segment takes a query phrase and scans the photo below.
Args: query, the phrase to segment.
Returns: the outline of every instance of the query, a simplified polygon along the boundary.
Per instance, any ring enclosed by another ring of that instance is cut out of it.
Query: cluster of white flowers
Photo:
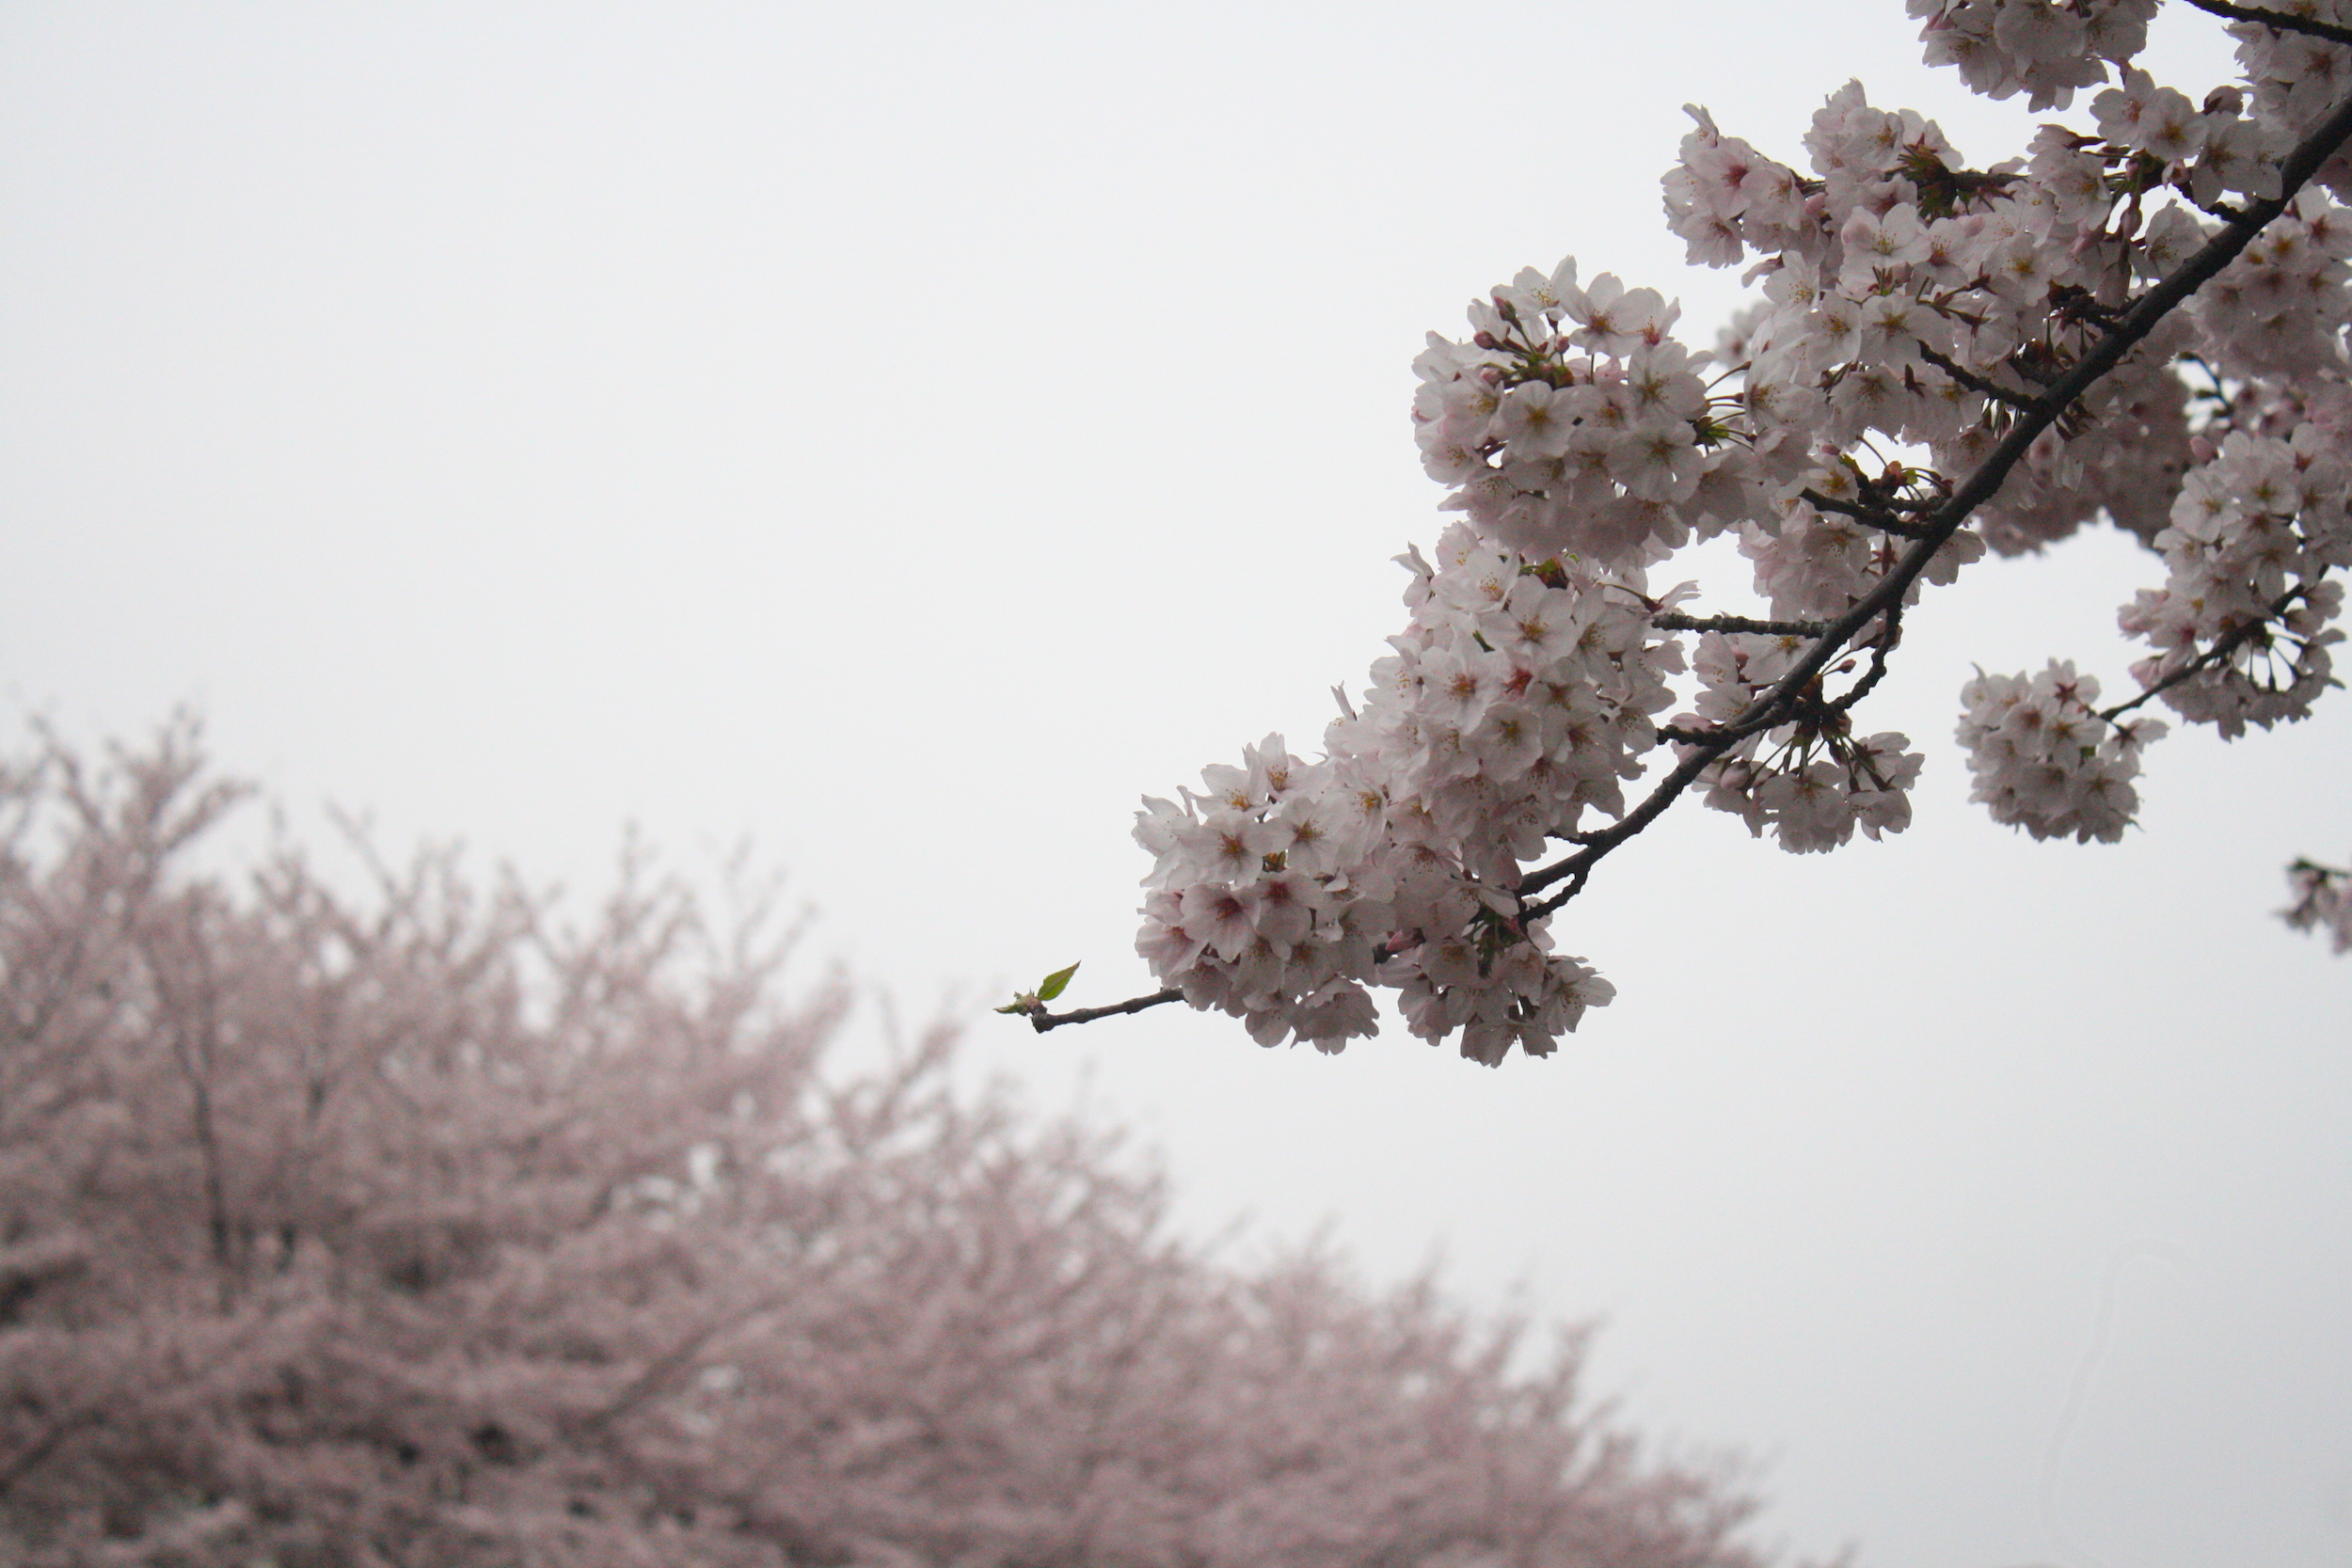
[[[2342,608],[2342,585],[2327,574],[2352,562],[2352,513],[2346,512],[2348,471],[2341,440],[2304,421],[2285,440],[2235,431],[2183,483],[2169,527],[2153,540],[2171,573],[2165,588],[2142,592],[2119,616],[2123,630],[2154,643],[2159,654],[2134,666],[2135,676],[2186,720],[2213,723],[2227,738],[2239,736],[2249,722],[2263,727],[2309,716],[2312,701],[2334,682],[2328,648],[2344,635],[2329,624]]]
[[[1367,979],[1399,988],[1408,1024],[1433,1041],[1461,1032],[1464,1054],[1497,1062],[1514,1043],[1537,1055],[1613,990],[1579,960],[1550,953],[1543,921],[1527,917],[1514,893],[1523,863],[1578,828],[1588,807],[1623,812],[1622,780],[1636,775],[1684,657],[1677,640],[1656,633],[1639,571],[1601,575],[1578,565],[1496,549],[1458,524],[1440,542],[1437,565],[1408,553],[1410,622],[1359,710],[1347,703],[1326,734],[1327,761],[1301,764],[1273,736],[1235,767],[1206,769],[1203,793],[1147,801],[1136,832],[1156,857],[1139,947],[1161,978],[1195,1002],[1238,1014],[1264,1044],[1291,1036],[1333,1049],[1374,1026]]]
[[[2223,102],[2160,140],[2158,106],[2132,97],[2147,81],[2137,71],[2097,103],[2115,138],[2043,128],[2027,161],[1971,172],[1931,120],[1868,106],[1857,83],[1831,97],[1805,137],[1815,177],[1804,178],[1719,132],[1702,112],[1667,182],[1669,216],[1694,261],[1729,265],[1755,250],[1765,299],[1740,322],[1745,421],[1729,422],[1786,463],[1876,439],[1927,449],[1941,474],[1963,475],[1987,456],[2009,427],[2010,412],[2064,372],[2122,308],[2136,273],[2166,270],[2205,237],[2201,220],[2178,203],[2143,214],[2150,193],[2207,182],[2218,193],[2258,194],[2276,185],[2275,165],[2252,154],[2259,133]],[[1978,522],[1995,548],[2036,548],[2105,511],[2147,533],[2159,525],[2186,456],[2185,396],[2169,359],[2188,347],[2189,326],[2168,324],[2161,338],[2097,387],[2066,426],[2039,441]],[[2241,293],[2268,302],[2274,293],[2248,285]]]
[[[1994,820],[2021,827],[2040,840],[2072,834],[2078,842],[2120,840],[2136,809],[2140,750],[2167,729],[2155,720],[2124,724],[2103,717],[2093,705],[2100,688],[2094,677],[2077,674],[2071,663],[2053,660],[2041,675],[1979,675],[1963,689],[1963,714],[1956,736],[1968,752],[1975,784],[1971,798],[1985,803]]]
[[[1183,804],[1149,798],[1137,818],[1136,838],[1156,856],[1136,950],[1196,1006],[1214,1006],[1245,1018],[1261,1043],[1271,1045],[1289,1035],[1331,1050],[1375,1030],[1375,1015],[1367,990],[1391,926],[1387,901],[1393,889],[1377,854],[1387,808],[1380,789],[1337,764],[1305,764],[1289,753],[1279,735],[1246,751],[1242,767],[1214,766],[1203,771],[1204,794],[1184,791]]]
[[[1955,65],[1971,89],[1997,101],[2026,90],[2033,112],[2068,105],[2074,89],[2103,81],[2105,61],[2130,59],[2145,45],[2147,24],[2157,9],[2157,0],[2081,0],[2063,6],[2042,0],[1908,0],[1909,14],[1928,19],[1923,33],[1930,63]]]
[[[1472,338],[1461,343],[1434,335],[1414,367],[1422,382],[1414,402],[1417,431],[1426,471],[1455,490],[1446,506],[1465,512],[1486,538],[1538,559],[1568,551],[1608,562],[1642,564],[1734,524],[1750,510],[1751,453],[1727,440],[1701,372],[1708,362],[1669,335],[1679,309],[1650,289],[1627,290],[1609,274],[1580,289],[1571,258],[1547,276],[1531,268],[1471,307]]]
[[[1708,786],[1708,805],[1741,816],[1756,837],[1771,826],[1782,847],[1792,852],[1826,851],[1849,842],[1857,827],[1870,839],[1906,828],[1912,819],[1907,791],[1925,761],[1898,732],[1852,738],[1845,709],[1814,698],[1802,702],[1792,721],[1745,737],[1711,760],[1699,780]],[[1700,640],[1693,666],[1703,687],[1692,714],[1682,716],[1677,724],[1728,723],[1742,715],[1788,674],[1809,642],[1799,635],[1708,632]]]
[[[1413,422],[1425,467],[1461,514],[1429,563],[1411,554],[1410,622],[1310,764],[1270,739],[1179,802],[1149,800],[1137,834],[1156,857],[1139,946],[1168,987],[1246,1018],[1256,1037],[1339,1045],[1375,1027],[1370,987],[1394,987],[1413,1031],[1491,1063],[1516,1045],[1538,1054],[1611,991],[1581,961],[1552,953],[1545,923],[1596,863],[1687,785],[1797,853],[1902,830],[1922,760],[1899,733],[1858,734],[1851,714],[1885,671],[1905,606],[1986,551],[2030,552],[2105,516],[2160,552],[2170,577],[2122,613],[2157,653],[2135,667],[2141,695],[2101,714],[2095,680],[2056,661],[2040,675],[1978,675],[1958,731],[1991,814],[2042,837],[2116,840],[2136,810],[2139,750],[2165,726],[2122,715],[2154,697],[2228,735],[2305,715],[2330,677],[2352,485],[2352,218],[2326,194],[2352,195],[2352,159],[2297,149],[2352,90],[2352,47],[2253,22],[2233,24],[2246,81],[2194,101],[2133,65],[2160,0],[1908,0],[1930,53],[1981,92],[2058,108],[2093,87],[2087,127],[2042,126],[2022,156],[1978,170],[1917,113],[1874,108],[1855,83],[1831,95],[1804,135],[1805,173],[1721,132],[1702,109],[1664,182],[1668,222],[1697,263],[1743,264],[1759,293],[1709,354],[1674,338],[1679,309],[1655,290],[1531,267],[1472,304],[1467,339],[1432,338],[1417,362]],[[1651,597],[1644,574],[1688,543],[1734,534],[1774,621],[1685,613],[1691,587]],[[1676,630],[1699,630],[1687,711],[1670,727],[1677,763],[1631,812],[1624,787],[1645,773],[1685,659]],[[2181,308],[2144,322],[2146,293],[2222,235],[2242,248]],[[2289,0],[2282,16],[2352,25],[2352,0]],[[2084,388],[2085,362],[2126,324],[2131,351]],[[1964,528],[1947,512],[1963,488],[1976,509]]]
[[[2038,552],[2101,515],[2147,542],[2164,528],[2182,476],[2192,463],[2189,389],[2160,356],[2138,356],[2090,388],[2081,401],[2085,424],[2073,439],[2048,431],[2030,447],[1995,502],[1979,512],[1977,524],[1991,549],[2007,557]]]
[[[2225,376],[2318,386],[2343,382],[2346,368],[2342,329],[2352,317],[2352,216],[2322,193],[2305,190],[2287,214],[2276,221],[2197,296],[2191,308],[2203,356]]]

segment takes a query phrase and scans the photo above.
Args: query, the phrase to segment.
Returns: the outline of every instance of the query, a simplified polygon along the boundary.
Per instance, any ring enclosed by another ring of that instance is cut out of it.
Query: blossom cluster
[[[2244,79],[2252,92],[2256,115],[2285,139],[2298,138],[2313,130],[2339,103],[2346,84],[2344,51],[2323,38],[2291,28],[2241,20],[2227,29],[2237,44],[2236,55]],[[2342,30],[2352,27],[2352,5],[2344,0],[2294,0],[2282,8],[2297,19]],[[2340,150],[2324,161],[2313,182],[2341,198],[2352,199],[2352,159]]]
[[[1301,763],[1276,736],[1245,752],[1243,766],[1204,769],[1203,792],[1145,802],[1136,836],[1156,856],[1138,948],[1159,976],[1197,1004],[1237,1013],[1263,1044],[1290,1036],[1331,1050],[1375,1027],[1367,980],[1397,988],[1408,1026],[1432,1041],[1460,1034],[1465,1055],[1498,1062],[1513,1045],[1538,1055],[1613,990],[1580,960],[1551,952],[1545,921],[1528,916],[1515,892],[1522,864],[1580,829],[1588,809],[1623,813],[1622,780],[1636,775],[1684,659],[1678,640],[1657,633],[1640,573],[1601,574],[1555,557],[1538,561],[1482,544],[1471,528],[1456,524],[1440,542],[1436,564],[1408,553],[1410,622],[1359,707],[1347,703],[1327,732],[1324,762]]]
[[[2142,592],[2119,616],[2123,630],[2151,641],[2159,651],[2133,667],[2136,677],[2185,719],[2214,724],[2225,737],[2236,738],[2249,722],[2262,727],[2309,716],[2312,700],[2334,682],[2328,648],[2344,635],[2329,623],[2342,608],[2343,587],[2328,574],[2352,562],[2352,514],[2346,511],[2348,473],[2339,439],[2304,421],[2285,440],[2235,431],[2184,482],[2169,527],[2153,539],[2171,573],[2164,588]]]
[[[1908,827],[1912,813],[1907,792],[1925,762],[1901,734],[1889,732],[1854,739],[1846,709],[1814,699],[1801,704],[1792,721],[1744,737],[1710,761],[1699,780],[1708,786],[1707,804],[1740,815],[1756,837],[1771,826],[1781,847],[1792,852],[1826,851],[1849,842],[1857,827],[1870,839]],[[1807,641],[1795,635],[1708,633],[1701,638],[1693,663],[1703,689],[1685,723],[1728,723],[1749,710],[1788,674]]]
[[[2136,809],[2140,750],[2167,730],[2160,721],[2116,722],[2093,707],[2100,689],[2095,677],[2077,673],[2071,663],[2053,660],[2038,676],[1979,674],[1963,689],[1963,712],[1956,738],[1967,751],[1975,783],[1971,798],[1985,803],[1994,820],[2023,828],[2039,840],[2072,835],[2079,842],[2120,840]]]
[[[1968,682],[1958,734],[1991,815],[2040,836],[2114,841],[2133,818],[2140,752],[2166,726],[2124,714],[2153,699],[2228,736],[2303,716],[2329,685],[2343,569],[2352,563],[2352,163],[2339,150],[2352,48],[2299,28],[2352,25],[2352,0],[2301,0],[2270,21],[2232,24],[2245,79],[2194,100],[2134,65],[2160,0],[1906,0],[1929,51],[1979,92],[2063,109],[2088,90],[2088,123],[2042,126],[2021,154],[1979,169],[1924,116],[1872,106],[1858,82],[1832,93],[1804,134],[1803,170],[1723,132],[1702,108],[1663,182],[1667,221],[1695,264],[1742,265],[1757,294],[1708,352],[1677,340],[1677,305],[1612,275],[1528,268],[1471,304],[1467,338],[1432,337],[1415,364],[1414,429],[1424,466],[1458,514],[1431,564],[1411,554],[1410,622],[1311,765],[1271,740],[1180,803],[1150,800],[1137,833],[1156,856],[1139,946],[1168,988],[1243,1016],[1262,1042],[1293,1036],[1332,1049],[1375,1026],[1369,986],[1395,987],[1411,1028],[1490,1063],[1515,1044],[1540,1054],[1608,986],[1550,948],[1545,923],[1605,855],[1688,788],[1797,853],[1902,830],[1924,760],[1900,733],[1864,731],[1853,711],[1884,674],[1907,607],[1988,551],[2028,554],[2105,517],[2162,556],[2168,578],[2122,611],[2123,630],[2151,643],[2136,698],[2101,711],[2096,679],[2068,664]],[[1694,587],[1651,597],[1644,575],[1688,544],[1732,535],[1772,621],[1685,613]],[[1675,760],[1635,807],[1625,797],[1662,741]],[[1658,725],[1684,673],[1695,678],[1674,722]],[[1701,632],[1687,673],[1676,630]]]
[[[2340,388],[2346,366],[2341,332],[2352,316],[2346,257],[2352,257],[2352,216],[2324,195],[2308,190],[2198,295],[2189,311],[2201,336],[2202,356],[2226,376],[2298,383],[2316,390],[2332,383]]]
[[[1466,512],[1482,533],[1507,547],[1543,558],[1565,550],[1613,563],[1642,564],[1735,524],[1749,510],[1754,454],[1727,439],[1702,372],[1708,361],[1671,337],[1679,309],[1649,288],[1628,289],[1607,273],[1581,289],[1572,257],[1547,275],[1531,268],[1470,307],[1472,336],[1464,343],[1433,335],[1417,361],[1416,430],[1426,471],[1456,491],[1446,505]]]
[[[2255,155],[2261,134],[2224,99],[2183,121],[2142,71],[2126,71],[2124,85],[2098,97],[2100,135],[2045,126],[2026,157],[1983,172],[1970,170],[1931,120],[1869,106],[1856,83],[1833,95],[1804,137],[1813,175],[1802,176],[1720,132],[1702,110],[1666,182],[1669,220],[1694,261],[1725,266],[1760,252],[1749,275],[1764,293],[1726,345],[1743,364],[1741,429],[1758,449],[1794,456],[1877,442],[1925,448],[1937,473],[1963,474],[1986,458],[2023,405],[2074,362],[2122,306],[2135,275],[2166,270],[2204,239],[2203,221],[2177,203],[2148,214],[2152,195],[2177,185],[2244,197],[2276,186],[2276,167]],[[2040,440],[1978,520],[1985,539],[2008,553],[2039,547],[2102,512],[2153,533],[2187,459],[2186,399],[2169,360],[2188,346],[2189,326],[2168,323],[2149,347],[2096,387],[2067,425]],[[1770,534],[1793,503],[1785,494],[1749,527]],[[2219,311],[2216,322],[2254,339],[2258,327]]]
[[[2069,7],[2006,0],[1907,0],[1910,15],[1928,18],[1925,33],[1930,62],[1955,66],[1971,90],[1997,100],[2026,91],[2032,112],[2067,105],[2074,89],[2103,81],[2105,61],[2129,59],[2145,45],[2147,24],[2157,9],[2157,0],[2086,0]]]

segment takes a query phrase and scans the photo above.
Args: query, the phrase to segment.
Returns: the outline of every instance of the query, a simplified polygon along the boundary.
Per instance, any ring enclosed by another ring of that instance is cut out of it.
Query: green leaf
[[[1079,967],[1078,962],[1049,974],[1042,982],[1036,994],[1041,1001],[1052,1001],[1060,995]]]

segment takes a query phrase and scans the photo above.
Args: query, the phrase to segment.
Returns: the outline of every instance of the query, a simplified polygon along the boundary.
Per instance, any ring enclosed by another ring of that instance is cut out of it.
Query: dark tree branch
[[[1810,637],[1820,636],[1827,628],[1827,622],[1803,620],[1771,620],[1726,614],[1699,617],[1674,611],[1661,611],[1651,616],[1651,624],[1661,630],[1737,633]]]
[[[2278,31],[2298,33],[2352,47],[2352,30],[2342,26],[2266,8],[2239,5],[2226,0],[2187,0],[2190,5],[2208,13],[2228,19],[2259,24]]]

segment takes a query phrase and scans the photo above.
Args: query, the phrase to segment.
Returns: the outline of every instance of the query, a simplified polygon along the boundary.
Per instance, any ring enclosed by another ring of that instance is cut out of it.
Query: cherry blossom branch
[[[1108,1017],[1136,1013],[1158,1006],[1182,999],[1183,992],[1174,987],[1113,1005],[1074,1010],[1058,1014],[1039,1010],[1026,1013],[1035,1031],[1041,1034],[1061,1025],[1087,1022]]]
[[[2097,717],[2112,723],[2123,714],[2149,702],[2165,691],[2225,662],[2237,649],[2267,628],[2271,621],[2284,614],[2297,599],[2308,595],[2309,585],[2299,585],[2281,594],[2269,607],[2265,616],[2247,620],[2230,630],[2201,656],[2144,689],[2138,696],[2097,712]]]
[[[1674,764],[1637,804],[1602,831],[1559,833],[1574,848],[1552,863],[1518,874],[1518,851],[1461,861],[1459,876],[1476,882],[1480,863],[1509,868],[1509,898],[1490,882],[1469,929],[1424,940],[1432,918],[1444,925],[1454,917],[1431,906],[1394,923],[1421,946],[1403,1003],[1416,1032],[1434,1038],[1452,1032],[1460,1021],[1450,1012],[1456,985],[1493,984],[1510,993],[1505,1016],[1483,1016],[1464,1033],[1464,1053],[1490,1062],[1518,1045],[1532,1053],[1609,992],[1579,960],[1531,960],[1543,974],[1503,974],[1492,966],[1525,934],[1526,922],[1546,917],[1584,889],[1595,867],[1703,780],[1713,780],[1737,797],[1752,826],[1788,803],[1764,801],[1755,768],[1731,766],[1754,736],[1792,725],[1795,736],[1783,748],[1811,773],[1816,742],[1826,742],[1859,794],[1857,768],[1895,800],[1853,806],[1869,832],[1908,820],[1899,792],[1919,761],[1851,737],[1848,714],[1884,679],[1900,635],[1899,617],[1936,562],[1955,554],[1958,535],[2004,488],[2045,433],[2073,441],[2090,424],[2082,402],[2183,305],[2238,261],[2258,235],[2287,213],[2321,166],[2352,140],[2352,97],[2339,103],[2277,167],[2277,196],[2247,204],[2143,293],[2103,305],[2084,286],[2055,274],[2038,301],[2020,300],[2021,315],[2038,304],[2051,322],[2069,325],[2069,350],[2012,363],[2025,390],[1969,376],[1993,402],[1990,451],[1956,482],[1893,464],[1875,481],[1851,458],[1841,459],[1832,496],[1808,488],[1799,494],[1822,515],[1850,517],[1879,534],[1864,592],[1832,621],[1786,629],[1743,618],[1671,615],[1645,598],[1637,620],[1664,631],[1740,629],[1801,640],[1772,651],[1773,662],[1788,658],[1767,689],[1740,688],[1744,705],[1720,723],[1658,727],[1634,716],[1615,721],[1618,732],[1590,742],[1624,755],[1664,741],[1678,747]],[[1536,360],[1587,340],[1615,342],[1645,311],[1660,325],[1672,318],[1654,290],[1578,289],[1571,261],[1547,277],[1532,269],[1470,309],[1475,331],[1466,345],[1432,341],[1428,409],[1417,404],[1424,447],[1448,467],[1466,461],[1476,468],[1500,450],[1549,455],[1581,385],[1547,373]],[[1147,936],[1171,952],[1189,942],[1193,958],[1153,966],[1202,975],[1203,990],[1185,978],[1182,996],[1250,1015],[1255,1033],[1261,1018],[1232,953],[1256,941],[1283,955],[1315,920],[1313,868],[1288,864],[1279,833],[1291,820],[1261,819],[1259,771],[1291,767],[1276,745],[1272,760],[1251,748],[1246,770],[1212,769],[1232,781],[1216,787],[1235,811],[1205,824],[1186,806],[1157,802],[1139,820],[1136,836],[1162,856],[1164,876],[1184,880],[1182,901],[1166,890],[1152,895],[1145,911]],[[1375,1028],[1361,989],[1311,992],[1301,984],[1298,1000],[1280,1004],[1271,1022],[1321,1046]],[[1484,674],[1438,647],[1426,657],[1431,710],[1441,717],[1482,698]],[[1577,540],[1576,519],[1531,522],[1497,512],[1499,492],[1467,492],[1458,503],[1501,530],[1500,543],[1517,547],[1515,529],[1548,547],[1561,531]],[[1026,995],[999,1010],[1028,1015],[1037,1030],[1136,1011],[1180,997],[1174,988],[1110,1006],[1056,1015],[1045,1010],[1055,992]],[[1500,364],[1508,331],[1537,312],[1550,325],[1573,317],[1585,325]],[[1679,442],[1665,438],[1627,449],[1645,473],[1680,481]],[[1617,668],[1649,681],[1627,715],[1654,713],[1669,700],[1659,669],[1621,657]],[[1486,738],[1515,761],[1527,741],[1525,720],[1512,717]],[[1311,814],[1321,806],[1310,800],[1297,841],[1314,853],[1327,832]],[[1868,669],[1836,698],[1827,689],[1831,665],[1849,677],[1866,651]],[[1246,886],[1187,879],[1190,872],[1248,872]],[[1530,639],[1549,635],[1545,611],[1531,605]],[[1845,835],[1798,844],[1782,822],[1785,847],[1826,847]],[[1898,234],[1879,234],[1880,248],[1891,254],[1911,242]],[[1366,933],[1348,934],[1350,963],[1360,959]],[[1512,571],[1507,549],[1486,568],[1501,575]],[[1566,573],[1555,563],[1543,587],[1556,591]],[[2243,645],[2249,631],[2207,657],[2209,661]],[[1446,575],[1414,558],[1410,562],[1425,579]],[[1318,948],[1310,964],[1340,973]],[[2168,347],[2154,356],[2158,371],[2174,354]],[[1504,420],[1509,440],[1494,436],[1496,419]],[[1213,945],[1217,962],[1193,960]],[[1711,233],[1701,233],[1692,245],[1715,245]],[[1872,218],[1857,211],[1851,222],[1867,227]],[[1884,771],[1871,759],[1883,751],[1889,761]]]
[[[652,1399],[671,1389],[712,1340],[771,1312],[790,1299],[789,1292],[768,1292],[701,1325],[675,1340],[667,1351],[649,1358],[642,1372],[598,1407],[567,1422],[574,1435],[592,1438],[610,1431],[615,1423]]]
[[[2279,31],[2298,33],[2352,47],[2352,29],[2267,8],[2238,5],[2227,0],[2187,0],[2192,7],[2223,18],[2258,24]]]
[[[2267,225],[2282,214],[2320,166],[2352,137],[2352,97],[2348,97],[2282,162],[2279,196],[2255,203],[2124,310],[2067,374],[2060,376],[2018,419],[1994,451],[1925,520],[1920,536],[1872,590],[1827,629],[1773,689],[1704,740],[1691,742],[1681,761],[1634,811],[1575,853],[1522,878],[1516,890],[1521,899],[1565,879],[1570,886],[1526,911],[1529,920],[1550,913],[1581,889],[1595,864],[1654,820],[1720,756],[1747,736],[1785,721],[1824,669],[1872,619],[1896,608],[1913,582],[1978,508],[1994,497],[2035,440],[2130,353],[2161,321],[2233,261]]]
[[[1517,890],[1521,898],[1566,876],[1570,884],[1551,898],[1527,908],[1522,921],[1547,917],[1582,890],[1594,865],[1623,842],[1645,830],[1738,738],[1725,737],[1719,740],[1698,743],[1635,810],[1610,828],[1592,834],[1579,852],[1522,879]]]
[[[272,1325],[264,1317],[245,1325],[226,1342],[210,1346],[210,1355],[175,1355],[168,1361],[169,1370],[158,1383],[151,1338],[143,1332],[135,1346],[123,1346],[125,1369],[54,1418],[37,1436],[0,1465],[0,1497],[5,1497],[18,1482],[56,1456],[63,1444],[79,1431],[122,1418],[119,1402],[135,1386],[148,1401],[198,1384],[213,1370],[230,1365]]]

